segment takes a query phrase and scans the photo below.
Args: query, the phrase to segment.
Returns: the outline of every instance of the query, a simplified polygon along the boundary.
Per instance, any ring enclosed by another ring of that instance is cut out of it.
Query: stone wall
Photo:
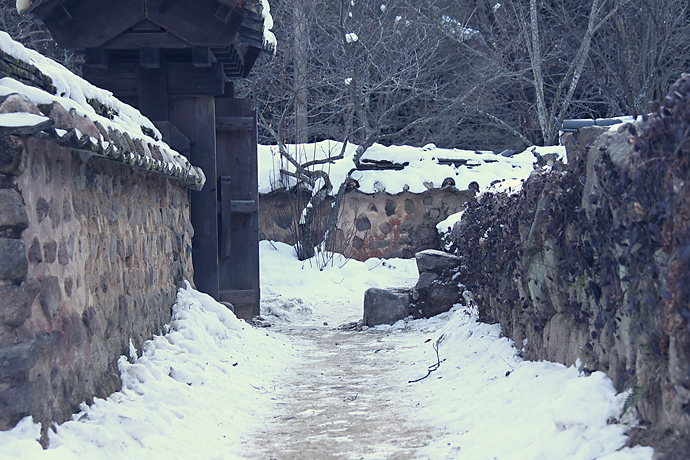
[[[633,431],[630,442],[655,445],[660,458],[690,458],[690,230],[690,150],[689,146],[690,80],[687,76],[673,87],[658,113],[641,122],[623,125],[617,132],[601,128],[585,128],[564,138],[569,163],[551,172],[533,173],[520,194],[512,196],[486,194],[468,203],[468,209],[454,229],[453,251],[464,260],[458,277],[472,292],[484,321],[499,322],[505,335],[513,339],[528,360],[546,359],[572,365],[579,359],[585,372],[606,371],[619,391],[631,391],[627,406],[636,408],[642,427]]]
[[[394,195],[386,193],[367,194],[354,190],[346,192],[337,226],[338,232],[336,251],[359,260],[365,260],[371,257],[386,258],[411,258],[421,250],[441,247],[436,225],[450,215],[462,210],[466,201],[475,194],[473,190],[458,190],[454,187],[448,186],[441,189],[433,189],[420,194],[405,192]],[[311,194],[281,191],[261,196],[259,225],[262,239],[271,239],[295,245],[297,232],[296,226],[301,211],[308,201]],[[324,201],[316,211],[315,242],[319,242],[322,236],[332,199]]]
[[[184,279],[193,280],[188,192],[175,181],[60,146],[49,141],[4,136],[3,142],[16,146],[22,160],[3,162],[0,177],[0,429],[8,429],[24,416],[31,415],[46,427],[66,420],[78,409],[81,402],[108,395],[121,387],[117,365],[118,356],[128,353],[130,339],[138,348],[168,321],[177,288]]]

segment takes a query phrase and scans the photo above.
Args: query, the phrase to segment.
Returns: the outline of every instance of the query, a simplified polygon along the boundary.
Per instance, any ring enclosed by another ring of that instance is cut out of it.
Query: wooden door
[[[247,320],[259,315],[260,290],[259,285],[259,265],[258,186],[257,135],[256,116],[249,99],[229,98],[216,98],[216,138],[217,142],[216,161],[217,181],[219,193],[218,219],[219,225],[219,281],[218,300],[233,303],[237,317]]]

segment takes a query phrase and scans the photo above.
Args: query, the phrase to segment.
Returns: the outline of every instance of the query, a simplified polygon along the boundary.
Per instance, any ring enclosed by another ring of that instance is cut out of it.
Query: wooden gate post
[[[218,300],[218,240],[216,150],[215,105],[214,96],[184,96],[169,98],[170,121],[190,140],[190,162],[203,170],[206,177],[206,183],[202,191],[191,191],[191,220],[195,231],[192,241],[194,272],[194,281],[197,289],[210,295]]]
[[[255,112],[251,108],[250,99],[228,98],[216,98],[217,160],[217,172],[221,186],[220,201],[220,220],[221,250],[219,262],[219,300],[234,304],[236,316],[247,320],[259,315],[260,292],[259,287],[259,252],[258,205],[258,171],[257,148],[258,137]]]

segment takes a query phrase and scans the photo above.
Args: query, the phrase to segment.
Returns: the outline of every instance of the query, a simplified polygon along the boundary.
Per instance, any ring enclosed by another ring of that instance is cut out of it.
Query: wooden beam
[[[108,51],[101,48],[86,48],[85,51],[85,58],[84,65],[89,66],[97,67],[103,69],[107,69],[109,66],[109,55]]]
[[[219,213],[220,220],[219,224],[220,232],[220,258],[223,259],[231,256],[232,227],[232,210],[231,177],[223,174],[219,179],[220,200]]]
[[[214,0],[195,0],[191,8],[189,0],[146,0],[146,17],[153,22],[195,46],[224,46],[230,43],[238,30],[229,26],[216,18],[219,3]]]
[[[193,47],[193,53],[192,60],[194,67],[201,68],[210,68],[216,60],[210,48],[206,47]]]
[[[68,15],[73,19],[67,23],[64,23],[66,10],[61,13],[56,13],[60,7],[43,12],[46,16],[41,18],[58,44],[64,48],[75,49],[98,48],[117,35],[125,31],[145,19],[144,4],[143,0],[90,0],[70,3]]]
[[[190,63],[176,63],[170,62],[168,65],[168,89],[170,95],[223,95],[224,91],[225,75],[222,64],[217,62],[212,64],[210,68],[199,68],[195,67]]]
[[[190,141],[191,147],[189,161],[202,169],[208,179],[202,191],[191,192],[191,219],[194,230],[192,241],[192,254],[194,266],[194,278],[197,289],[219,300],[218,293],[219,287],[217,198],[216,148],[215,121],[215,105],[213,96],[202,97],[174,97],[170,99],[170,120]]]
[[[160,49],[156,48],[140,48],[139,51],[140,61],[140,65],[145,68],[150,69],[156,69],[161,67],[161,53]]]
[[[142,66],[139,70],[139,98],[138,108],[144,116],[152,120],[168,120],[168,86],[167,67],[164,59],[160,62],[160,51],[158,49],[159,67],[148,67]]]
[[[243,78],[247,78],[249,75],[258,57],[261,52],[261,49],[253,46],[248,46],[243,61],[244,61]]]
[[[189,158],[190,150],[190,141],[173,123],[167,120],[152,121],[161,133],[164,141],[172,148],[186,157]]]
[[[192,48],[192,45],[173,34],[167,31],[155,32],[131,32],[127,31],[117,36],[103,45],[103,48],[110,49],[137,49],[143,46],[152,48],[171,49],[179,49]]]

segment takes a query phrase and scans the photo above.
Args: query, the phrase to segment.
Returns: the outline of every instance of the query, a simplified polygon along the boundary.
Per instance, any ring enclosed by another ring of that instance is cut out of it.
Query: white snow
[[[11,128],[12,127],[16,127],[35,126],[48,120],[50,118],[29,113],[5,113],[0,115],[0,126]]]
[[[365,193],[376,193],[376,181],[384,185],[387,193],[398,194],[408,187],[410,192],[419,193],[426,191],[425,182],[441,185],[445,178],[452,177],[458,189],[467,189],[470,182],[477,181],[480,191],[510,189],[513,193],[520,190],[521,182],[529,177],[534,168],[535,152],[541,155],[555,153],[561,161],[566,162],[565,148],[561,146],[541,147],[532,147],[511,157],[504,157],[489,151],[480,151],[437,148],[433,143],[423,147],[401,146],[386,146],[375,144],[364,153],[361,162],[386,160],[400,164],[409,163],[402,171],[354,171],[351,176],[361,184],[359,190]],[[261,145],[259,149],[259,191],[264,194],[274,190],[295,185],[295,178],[281,177],[280,170],[294,171],[294,167],[282,160],[276,146]],[[301,162],[339,156],[343,143],[329,140],[312,144],[287,145],[289,153]],[[352,159],[357,146],[349,143],[346,148],[344,158],[320,167],[328,173],[333,184],[332,194],[336,193],[339,186],[355,166]],[[459,166],[441,164],[438,160],[455,160]]]
[[[277,40],[275,36],[271,30],[273,27],[273,19],[270,13],[270,6],[268,0],[261,0],[262,10],[262,17],[264,21],[263,26],[263,41],[264,47],[270,50],[275,54],[277,47]]]
[[[133,350],[131,359],[119,358],[124,388],[105,400],[98,400],[51,433],[49,449],[42,451],[37,441],[40,428],[27,417],[9,432],[0,432],[0,459],[146,458],[192,458],[196,459],[241,458],[254,432],[274,411],[279,402],[270,399],[283,374],[304,355],[304,344],[268,330],[252,328],[209,297],[189,288],[180,290],[167,335],[146,342],[142,351]],[[434,427],[437,434],[427,446],[420,447],[418,458],[451,459],[556,459],[651,460],[652,448],[624,448],[626,424],[635,422],[630,415],[620,416],[626,394],[616,394],[610,379],[598,371],[586,377],[575,368],[547,362],[521,361],[512,341],[502,336],[499,326],[479,323],[472,307],[456,305],[451,311],[427,320],[407,320],[362,332],[379,334],[382,347],[393,343],[400,365],[394,374],[402,383],[422,377],[437,358],[431,344],[439,343],[440,368],[424,380],[411,384],[415,391],[389,395],[391,404],[407,404],[417,409],[408,417],[416,423]],[[417,278],[414,260],[369,260],[363,263],[336,256],[334,263],[321,270],[315,261],[298,262],[291,246],[261,241],[262,313],[269,322],[319,326],[323,321],[336,325],[361,318],[363,292],[370,286],[408,286]]]

